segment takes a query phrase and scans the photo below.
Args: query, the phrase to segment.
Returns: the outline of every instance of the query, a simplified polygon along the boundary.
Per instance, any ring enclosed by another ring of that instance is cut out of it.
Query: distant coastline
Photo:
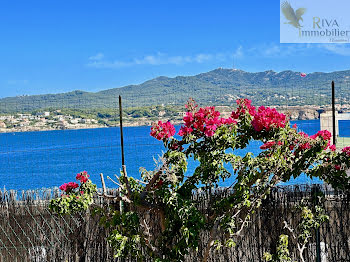
[[[0,133],[25,132],[41,131],[60,130],[89,129],[119,126],[119,117],[93,118],[84,117],[77,114],[71,115],[65,114],[59,110],[42,112],[32,114],[23,114],[23,113],[3,115],[0,116]],[[165,121],[171,120],[173,124],[181,124],[185,112],[182,111],[174,112],[170,115],[164,110],[159,109],[152,117],[147,117],[143,116],[139,117],[129,114],[124,117],[123,125],[128,127],[137,126],[151,126],[153,122],[160,120]],[[319,119],[320,113],[326,109],[315,106],[301,106],[289,107],[277,106],[276,109],[281,112],[289,116],[290,120],[308,120]],[[216,108],[221,112],[222,117],[228,117],[231,113],[232,108],[227,106],[218,106]]]

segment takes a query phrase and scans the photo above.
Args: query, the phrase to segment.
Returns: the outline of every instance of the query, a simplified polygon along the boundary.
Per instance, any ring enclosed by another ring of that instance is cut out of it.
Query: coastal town
[[[102,127],[106,127],[95,119],[87,119],[79,118],[68,115],[63,115],[59,114],[61,110],[56,110],[54,115],[48,111],[42,112],[35,114],[26,114],[22,113],[5,115],[0,115],[0,132],[17,132],[36,131],[53,130],[76,129],[95,128]]]
[[[88,114],[75,111],[66,111],[59,109],[55,110],[26,113],[0,114],[0,133],[38,131],[76,129],[80,129],[99,128],[115,126],[119,125],[119,118],[116,114],[116,110],[108,114]],[[149,109],[152,113],[151,115],[144,115],[134,112],[140,112],[136,110],[126,110],[124,118],[124,126],[150,126],[154,122],[159,120],[163,121],[170,120],[175,124],[180,124],[185,113],[183,108],[172,109],[171,113],[167,108],[153,107]],[[309,105],[311,106],[287,107],[276,107],[277,110],[289,116],[290,120],[306,120],[319,119],[321,113],[328,110],[322,107]],[[230,115],[232,108],[228,106],[217,106],[216,109],[221,112],[221,116],[226,117]],[[350,105],[337,106],[337,110],[342,111],[349,111]]]

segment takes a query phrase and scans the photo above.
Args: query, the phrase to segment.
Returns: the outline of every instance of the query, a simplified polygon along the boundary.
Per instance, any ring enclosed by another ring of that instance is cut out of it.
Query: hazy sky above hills
[[[271,69],[278,71],[290,69],[304,72],[345,70],[350,68],[350,49],[348,45],[294,44],[279,44],[279,1],[180,1],[65,1],[23,1],[1,1],[0,16],[0,30],[1,34],[0,49],[0,97],[29,94],[65,92],[78,89],[88,91],[95,91],[138,83],[159,76],[193,75],[220,67],[232,68],[234,55],[236,67],[246,71],[263,71]]]

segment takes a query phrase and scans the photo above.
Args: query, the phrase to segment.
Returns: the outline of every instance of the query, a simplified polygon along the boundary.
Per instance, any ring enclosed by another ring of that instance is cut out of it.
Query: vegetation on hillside
[[[44,108],[94,109],[98,110],[109,109],[116,109],[118,105],[118,96],[122,95],[125,108],[130,108],[159,105],[183,105],[189,97],[194,97],[200,105],[232,105],[237,98],[246,97],[254,100],[256,105],[271,105],[275,106],[284,105],[292,106],[297,105],[330,105],[330,81],[335,80],[337,87],[337,96],[342,103],[349,103],[350,93],[347,83],[350,76],[350,71],[343,71],[328,73],[313,73],[302,79],[299,72],[288,71],[278,72],[270,71],[251,73],[240,70],[224,69],[217,69],[212,71],[193,76],[179,76],[174,78],[160,77],[147,81],[139,85],[133,85],[101,91],[95,93],[80,91],[75,91],[66,93],[11,97],[0,99],[0,113],[26,112]],[[343,84],[343,88],[338,87]]]

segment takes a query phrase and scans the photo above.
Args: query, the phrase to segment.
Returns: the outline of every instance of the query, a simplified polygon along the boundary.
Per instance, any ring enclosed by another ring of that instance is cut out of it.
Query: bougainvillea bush
[[[80,184],[74,182],[64,183],[58,188],[63,192],[60,198],[52,200],[50,204],[50,208],[54,211],[61,214],[65,214],[77,212],[87,209],[93,202],[93,194],[96,193],[96,185],[92,183],[86,171],[77,174],[76,179]]]
[[[151,128],[151,136],[164,143],[165,150],[158,169],[152,171],[142,170],[142,181],[127,177],[125,169],[115,182],[120,188],[117,196],[106,195],[105,188],[101,196],[117,202],[122,202],[124,209],[116,209],[100,210],[103,223],[112,230],[108,240],[115,250],[116,256],[134,256],[142,261],[146,252],[141,252],[141,247],[148,251],[147,255],[158,261],[182,261],[189,252],[198,250],[200,233],[206,231],[209,236],[205,249],[198,253],[204,262],[213,248],[223,248],[235,245],[235,238],[242,233],[252,214],[259,206],[261,202],[277,184],[304,174],[311,178],[318,177],[335,188],[344,189],[349,187],[349,180],[346,171],[350,165],[350,147],[338,152],[330,142],[331,134],[327,131],[321,131],[312,136],[298,131],[296,126],[290,126],[288,117],[272,108],[262,106],[257,109],[246,99],[237,100],[237,106],[229,117],[225,118],[213,107],[199,108],[191,98],[186,106],[187,110],[183,123],[176,137],[174,126],[169,122],[157,122]],[[220,182],[230,178],[233,184],[223,189],[230,193],[219,199],[204,213],[193,199],[192,194],[199,189],[206,190],[219,186]],[[56,212],[69,212],[76,207],[76,198],[81,187],[66,193],[75,197],[71,203],[65,196],[53,201]],[[261,151],[257,156],[251,153],[241,156],[235,154],[236,150],[245,148],[253,141],[262,141]],[[188,158],[192,158],[199,164],[193,173],[186,172]],[[289,254],[286,250],[287,237],[282,235],[279,244],[284,257]],[[267,253],[266,260],[282,261],[278,256]],[[159,218],[150,224],[144,214],[151,214]],[[303,221],[307,225],[320,225],[309,221]],[[313,219],[316,215],[306,215],[306,219]],[[59,201],[66,201],[69,206],[63,205]],[[159,230],[149,230],[156,226]]]

